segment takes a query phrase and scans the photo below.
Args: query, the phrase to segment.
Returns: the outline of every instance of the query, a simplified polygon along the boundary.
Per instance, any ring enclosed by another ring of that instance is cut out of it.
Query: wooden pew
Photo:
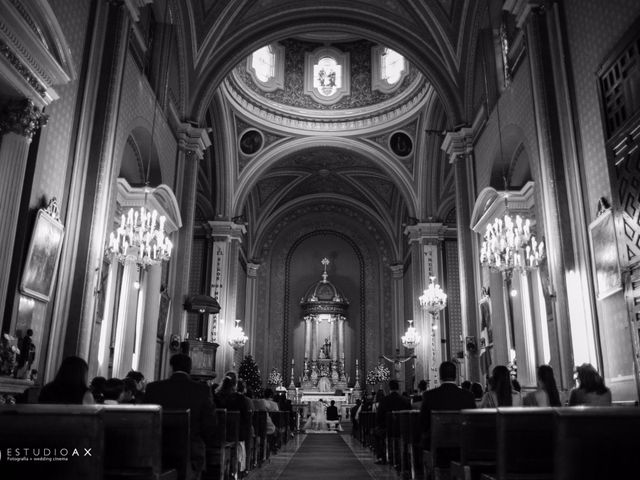
[[[162,413],[162,465],[164,469],[175,469],[177,473],[177,480],[185,480],[190,467],[190,410],[170,410],[164,409]]]
[[[147,479],[151,480],[177,478],[177,470],[162,471],[162,407],[155,405],[102,405],[102,412],[104,423],[105,446],[104,453],[104,479]]]
[[[22,479],[83,480],[88,479],[103,480],[104,424],[100,406],[64,405],[39,405],[0,405],[0,451],[2,455],[0,462],[0,475],[3,480]],[[51,458],[51,461],[37,460],[13,462],[7,457]],[[67,458],[67,461],[54,461],[54,458]]]
[[[469,480],[476,479],[483,473],[494,473],[496,468],[497,442],[497,408],[478,409],[464,410],[460,411],[461,428],[460,462],[451,461],[451,480]]]
[[[424,451],[424,472],[425,478],[432,479],[448,478],[450,471],[450,463],[459,459],[461,440],[461,419],[459,411],[431,411],[430,439],[430,449]]]
[[[557,410],[555,418],[555,436],[554,479],[559,480],[579,479],[584,480],[638,478],[638,437],[640,430],[640,409],[636,407],[570,407]]]
[[[497,437],[498,441],[497,456],[497,467],[495,476],[483,474],[482,479],[495,479],[500,480],[521,479],[549,480],[553,479],[554,443],[555,439],[554,430],[556,408],[524,407],[515,408],[499,408],[497,415]]]
[[[239,474],[239,456],[240,428],[240,411],[227,411],[226,418],[226,443],[229,453],[229,473],[230,478],[238,478]]]
[[[202,476],[203,480],[224,480],[229,469],[229,461],[230,455],[229,448],[226,441],[227,429],[227,424],[226,419],[227,413],[226,409],[216,409],[215,413],[216,417],[216,431],[215,439],[212,445],[208,445],[206,451],[206,469]]]
[[[420,446],[419,411],[415,410],[394,411],[397,421],[400,434],[400,473],[403,478],[408,478],[415,479],[418,475],[414,464],[416,453],[419,455],[421,450]],[[416,437],[417,432],[417,452],[415,451]]]
[[[395,469],[400,470],[400,464],[401,460],[400,455],[401,448],[400,429],[397,419],[396,412],[388,412],[386,415],[386,455],[388,464],[394,467]]]
[[[265,411],[254,411],[253,414],[252,420],[254,428],[255,440],[253,451],[254,457],[252,462],[253,466],[261,466],[267,459],[267,451],[268,447],[267,442],[267,435],[266,431],[267,427],[267,417],[268,413]]]
[[[411,410],[409,414],[409,424],[410,430],[409,432],[411,443],[409,451],[410,473],[410,478],[413,480],[423,477],[422,456],[422,447],[421,443],[422,431],[422,426],[420,422],[420,414],[419,410]]]

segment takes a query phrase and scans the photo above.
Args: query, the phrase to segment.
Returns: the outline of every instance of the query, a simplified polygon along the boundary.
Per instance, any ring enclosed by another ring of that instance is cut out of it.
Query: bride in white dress
[[[326,431],[328,428],[326,418],[326,405],[322,399],[311,404],[311,413],[305,424],[303,428],[305,430],[313,430],[317,431],[322,430]]]

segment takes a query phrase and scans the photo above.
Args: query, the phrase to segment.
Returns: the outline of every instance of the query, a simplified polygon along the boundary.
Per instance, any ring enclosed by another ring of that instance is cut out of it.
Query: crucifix
[[[400,375],[402,367],[402,364],[410,360],[417,358],[416,355],[406,356],[401,356],[399,347],[396,350],[395,357],[391,358],[384,355],[380,355],[380,357],[387,361],[392,363],[394,368],[394,377],[396,380],[400,380]]]

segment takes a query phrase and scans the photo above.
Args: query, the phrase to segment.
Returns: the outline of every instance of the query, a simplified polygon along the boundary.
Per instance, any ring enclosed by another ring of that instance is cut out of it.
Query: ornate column
[[[435,276],[440,284],[443,277],[442,246],[446,229],[442,223],[420,223],[416,225],[406,227],[405,232],[409,237],[413,282],[413,314],[414,322],[423,339],[414,353],[417,357],[416,362],[416,378],[428,380],[429,388],[438,387],[438,368],[441,361],[440,322],[434,323],[432,316],[421,308],[418,298],[427,287],[430,281],[429,276]]]
[[[162,264],[151,265],[146,268],[144,285],[145,293],[144,319],[142,332],[138,332],[141,337],[140,351],[138,355],[138,365],[137,369],[143,373],[146,379],[151,379],[155,378],[155,370],[158,320],[160,305],[160,297],[162,274]]]
[[[246,228],[242,225],[225,221],[209,221],[213,243],[212,271],[215,272],[216,284],[212,289],[210,295],[217,299],[221,307],[220,313],[214,316],[218,324],[209,326],[209,336],[208,341],[220,344],[218,353],[221,357],[220,361],[216,360],[216,370],[224,372],[232,368],[234,350],[229,345],[227,340],[235,324],[237,298],[237,290],[239,262],[239,250],[242,237],[246,232]],[[213,328],[215,334],[211,333]]]
[[[333,362],[337,361],[338,357],[337,327],[337,318],[334,314],[330,320],[330,330],[331,354],[331,358]]]
[[[460,296],[462,319],[463,337],[472,336],[479,343],[477,316],[478,309],[477,288],[475,288],[475,272],[479,271],[479,264],[475,254],[478,250],[476,237],[470,227],[470,218],[475,197],[475,190],[473,178],[473,128],[463,128],[455,132],[448,132],[441,147],[447,154],[454,169],[456,192],[456,211],[460,288]],[[465,369],[467,373],[467,378],[473,381],[480,381],[479,363],[475,355],[465,354]]]
[[[313,361],[317,360],[318,352],[318,337],[317,339],[318,331],[318,318],[314,316],[312,319],[311,347],[311,358]]]
[[[245,348],[244,353],[249,354],[255,352],[255,345],[258,340],[256,337],[257,327],[256,323],[257,319],[257,275],[260,264],[249,262],[247,266],[246,300],[245,301],[245,316],[244,323],[249,341]]]
[[[103,313],[98,350],[97,372],[92,376],[102,376],[106,378],[109,376],[110,346],[112,326],[114,315],[116,286],[119,263],[117,260],[112,259],[109,268],[106,290],[103,294],[105,295],[104,302],[105,309]]]
[[[570,159],[565,160],[563,153],[563,134],[557,123],[564,127],[564,118],[559,112],[561,102],[556,96],[555,76],[562,73],[563,65],[554,65],[550,53],[562,43],[551,41],[558,25],[553,25],[552,17],[558,14],[546,2],[529,0],[525,2],[517,2],[514,11],[517,25],[522,27],[526,35],[527,55],[530,67],[533,104],[538,143],[539,163],[532,166],[536,185],[536,202],[542,214],[538,236],[543,236],[547,246],[547,264],[540,269],[547,303],[551,350],[551,363],[558,373],[560,388],[570,388],[573,383],[573,351],[571,335],[571,311],[568,300],[565,270],[575,269],[575,250],[570,205],[575,204],[574,196],[580,197],[580,192],[570,192],[567,180]],[[589,347],[595,351],[594,346]]]
[[[311,360],[311,355],[312,341],[311,343],[312,317],[308,315],[304,317],[305,323],[305,360]]]
[[[139,275],[138,268],[135,262],[135,256],[125,259],[124,270],[121,283],[120,295],[117,314],[116,334],[113,359],[112,376],[116,378],[124,378],[128,372],[132,368],[133,348],[135,335],[137,306],[137,300],[138,290],[134,288],[134,282],[138,281]]]
[[[4,312],[16,231],[17,227],[19,210],[23,187],[29,149],[33,136],[42,125],[46,124],[47,117],[28,98],[17,101],[11,101],[5,105],[0,112],[0,133],[2,137],[0,141],[0,220],[2,227],[0,231],[0,293],[0,313],[4,318]]]
[[[211,144],[207,129],[195,127],[188,123],[179,123],[177,127],[178,155],[177,161],[176,196],[179,202],[183,226],[178,233],[171,263],[171,273],[169,289],[169,294],[174,300],[174,305],[182,305],[189,295],[197,292],[189,292],[189,282],[193,236],[199,160],[203,159],[206,150]],[[186,324],[187,312],[182,308],[174,308],[172,310],[172,319],[173,327],[168,331],[181,332],[186,331]]]
[[[400,344],[401,336],[403,335],[405,323],[404,312],[404,287],[403,283],[404,277],[404,264],[396,264],[390,266],[392,273],[392,290],[393,312],[394,317],[393,322],[392,345],[396,346]]]

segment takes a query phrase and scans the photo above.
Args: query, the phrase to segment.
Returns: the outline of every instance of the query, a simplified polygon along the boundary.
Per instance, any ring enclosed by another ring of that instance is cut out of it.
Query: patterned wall
[[[572,73],[574,79],[577,114],[579,119],[578,125],[585,173],[588,197],[589,222],[595,218],[598,199],[603,196],[610,198],[611,192],[606,162],[605,146],[598,98],[596,73],[608,54],[632,23],[640,14],[640,3],[636,0],[620,0],[603,2],[598,0],[567,1],[564,7],[567,19],[567,31]]]
[[[448,339],[448,347],[450,354],[450,358],[455,358],[457,351],[463,349],[460,339],[463,333],[462,324],[459,268],[458,257],[458,245],[457,241],[448,240],[444,242],[444,248],[446,271],[446,281],[445,290],[448,296],[447,307],[447,316],[449,324]]]
[[[73,137],[74,116],[76,107],[77,99],[78,80],[74,80],[66,85],[54,87],[60,98],[47,107],[45,111],[49,116],[48,125],[42,130],[30,204],[30,208],[37,208],[41,206],[41,201],[44,196],[47,200],[56,196],[62,209],[63,220],[65,213],[65,202],[67,195],[65,181],[72,158],[71,144]],[[90,3],[83,0],[52,0],[50,4],[58,19],[71,51],[75,69],[79,73],[82,66],[84,44],[90,7]]]
[[[596,74],[601,64],[605,62],[609,53],[640,14],[640,2],[633,0],[620,0],[604,2],[595,0],[568,1],[564,7],[567,20],[567,33],[570,52],[570,64],[574,81],[580,153],[584,168],[587,192],[587,221],[591,222],[596,216],[598,198],[603,196],[610,199],[612,194],[606,161],[604,134],[599,103],[597,79]],[[633,371],[631,344],[626,307],[623,293],[619,292],[597,302],[599,335],[607,384],[612,390],[615,399],[636,399],[637,395],[632,377]]]

